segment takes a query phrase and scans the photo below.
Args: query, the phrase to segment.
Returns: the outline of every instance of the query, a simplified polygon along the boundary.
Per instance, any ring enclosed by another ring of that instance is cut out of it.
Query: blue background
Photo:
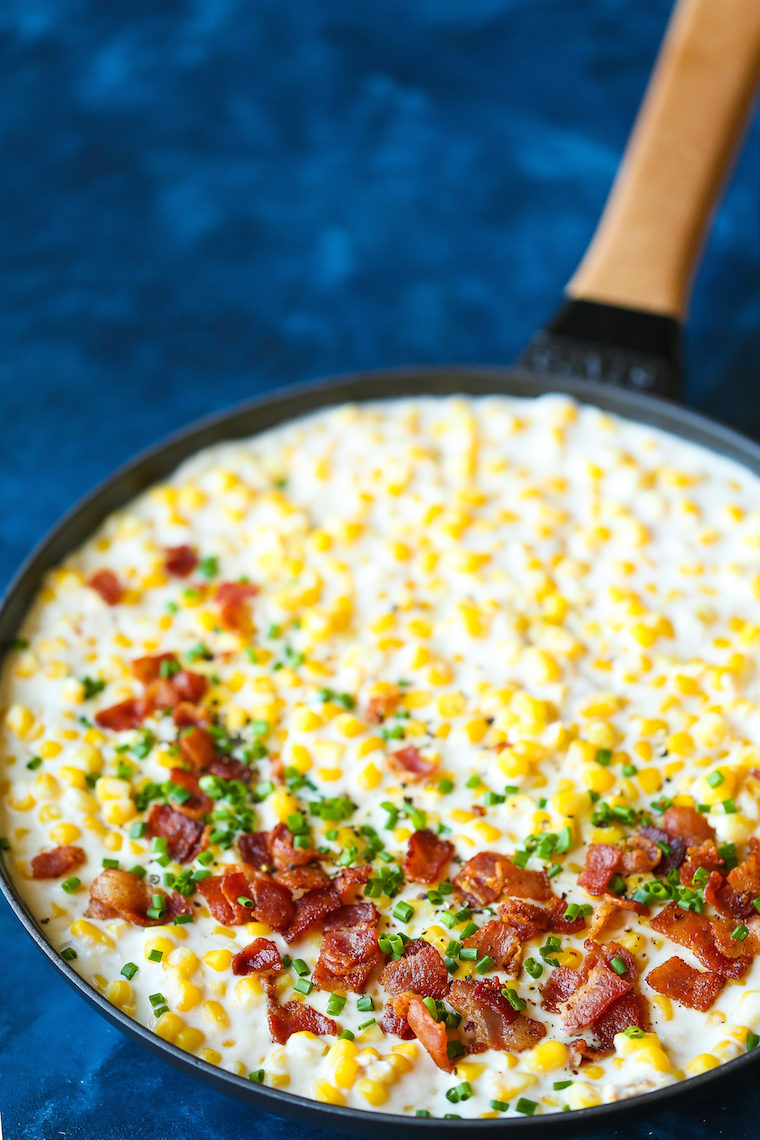
[[[72,501],[126,457],[189,419],[282,384],[333,372],[411,362],[508,362],[552,309],[594,228],[670,9],[668,0],[309,0],[5,0],[0,9],[0,380],[5,447],[0,467],[0,577],[4,583],[27,550]],[[261,1116],[157,1064],[108,1026],[59,980],[1,904],[0,1107],[6,1140],[202,1137],[206,1140],[281,1139],[326,1135]],[[695,293],[689,341],[689,402],[760,434],[756,377],[760,346],[760,132],[755,124],[714,229]],[[633,1138],[755,1138],[760,1091],[733,1087],[704,1115],[698,1106],[627,1128]]]

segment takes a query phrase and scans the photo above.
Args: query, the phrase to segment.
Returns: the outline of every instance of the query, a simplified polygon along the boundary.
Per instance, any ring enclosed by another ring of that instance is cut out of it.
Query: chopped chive
[[[161,962],[163,957],[163,951],[153,948],[149,953],[148,957],[150,961],[157,962]]]
[[[452,1040],[447,1043],[447,1054],[450,1059],[455,1059],[464,1055],[465,1053],[465,1047],[460,1041]]]
[[[516,1011],[521,1012],[527,1008],[527,1003],[517,994],[516,990],[510,987],[504,987],[501,991],[502,995],[507,998],[510,1004]]]
[[[365,995],[357,999],[356,1006],[358,1011],[363,1012],[367,1012],[374,1011],[375,1007],[373,999],[370,995]]]
[[[744,941],[747,937],[749,933],[749,930],[747,926],[743,924],[738,924],[731,934],[731,939],[738,941]]]
[[[376,1020],[373,1016],[358,1025],[358,1030],[361,1031],[365,1029],[374,1024],[375,1024]]]
[[[392,911],[393,917],[400,921],[407,923],[410,921],[414,914],[414,908],[411,904],[402,901],[397,902]]]
[[[194,922],[194,915],[191,913],[180,913],[182,914],[175,915],[173,919],[173,925],[182,925],[189,924]]]
[[[66,947],[61,952],[61,957],[67,961],[71,961],[77,958],[77,951],[71,947]]]
[[[61,885],[62,890],[67,893],[73,893],[81,886],[81,880],[75,876],[71,876],[62,882]]]
[[[353,1041],[355,1036],[352,1031],[344,1028],[339,1035],[339,1039]]]
[[[248,1074],[248,1079],[256,1083],[263,1084],[265,1077],[265,1069],[258,1069],[260,1070],[253,1071]]]
[[[596,761],[601,765],[606,767],[610,765],[612,760],[612,751],[607,748],[598,748],[596,756]]]
[[[516,1103],[515,1108],[516,1111],[522,1114],[531,1116],[535,1114],[538,1108],[538,1103],[523,1097],[520,1097]]]
[[[310,972],[310,968],[302,958],[296,958],[291,963],[292,967],[299,976],[307,976]]]
[[[237,900],[236,900],[238,904],[248,909],[253,909],[254,905],[254,901],[250,898],[246,896],[238,896]]]
[[[294,984],[294,990],[302,994],[307,995],[310,993],[313,988],[313,984],[305,977],[300,977]]]
[[[462,929],[459,933],[462,940],[467,939],[477,932],[478,928],[476,924],[470,920]]]
[[[716,788],[725,782],[725,778],[720,770],[715,770],[706,777],[706,781],[710,787]]]
[[[726,815],[733,814],[737,814],[738,810],[733,798],[729,798],[721,802],[723,807]]]
[[[436,790],[442,794],[449,794],[454,788],[454,783],[451,779],[443,777],[438,783]]]
[[[569,1087],[573,1084],[573,1080],[561,1080],[553,1083],[553,1091],[561,1091]]]
[[[478,951],[476,947],[464,947],[460,952],[460,958],[464,961],[476,961],[478,958]]]
[[[147,831],[147,825],[145,821],[139,821],[132,824],[129,829],[129,834],[130,838],[135,839],[143,838]]]
[[[628,968],[622,958],[618,956],[616,956],[610,960],[610,966],[618,976],[621,976],[628,972]]]
[[[748,1032],[746,1040],[746,1047],[747,1051],[753,1051],[760,1043],[760,1036],[753,1032]]]
[[[528,957],[525,962],[525,969],[532,978],[537,979],[543,974],[543,967],[534,957]]]
[[[328,1015],[339,1015],[343,1010],[346,1003],[346,997],[335,993],[332,993],[329,998],[326,1007]]]
[[[509,1103],[496,1099],[490,1100],[490,1106],[494,1111],[501,1112],[506,1112],[509,1108]]]
[[[33,771],[39,768],[42,764],[42,756],[35,756],[27,762],[26,767],[28,770]]]

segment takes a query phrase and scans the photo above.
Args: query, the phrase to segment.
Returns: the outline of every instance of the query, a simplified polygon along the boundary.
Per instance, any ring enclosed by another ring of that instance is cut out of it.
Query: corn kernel
[[[132,996],[132,991],[128,982],[123,979],[117,979],[110,982],[106,988],[104,995],[110,1003],[121,1008],[128,1004]]]
[[[213,1000],[204,1002],[202,1008],[202,1014],[207,1024],[213,1028],[218,1029],[227,1028],[229,1025],[229,1018],[223,1006],[218,1002]]]
[[[67,845],[75,842],[81,835],[80,829],[76,825],[68,823],[62,823],[51,829],[50,836],[51,840],[57,844]]]
[[[384,1085],[378,1081],[365,1078],[358,1082],[357,1087],[358,1092],[363,1096],[366,1101],[374,1107],[378,1107],[384,1104],[388,1098],[388,1092]]]
[[[314,1082],[312,1086],[312,1094],[317,1101],[337,1105],[345,1105],[345,1099],[343,1094],[326,1080],[321,1079]]]
[[[232,955],[230,951],[226,949],[220,949],[207,952],[203,957],[203,962],[212,969],[217,972],[222,972],[227,970],[230,966],[232,959]]]
[[[184,1028],[184,1022],[178,1015],[172,1012],[164,1012],[159,1018],[154,1028],[154,1032],[160,1037],[166,1041],[171,1043],[175,1042],[179,1033]]]
[[[715,1056],[708,1054],[700,1054],[693,1059],[686,1067],[687,1072],[692,1075],[698,1075],[706,1072],[719,1066],[720,1062]]]
[[[181,1012],[185,1012],[194,1008],[202,1001],[203,993],[201,989],[192,982],[184,978],[179,978],[176,983],[177,997],[175,1004],[177,1009]]]

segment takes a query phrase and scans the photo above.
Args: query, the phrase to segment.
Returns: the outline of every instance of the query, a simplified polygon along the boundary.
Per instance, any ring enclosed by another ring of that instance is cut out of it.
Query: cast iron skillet
[[[619,176],[592,245],[569,289],[570,300],[551,324],[535,335],[518,366],[509,370],[459,367],[413,368],[343,377],[287,390],[199,422],[131,461],[72,509],[30,556],[11,584],[0,610],[0,646],[7,650],[37,592],[43,575],[89,537],[101,521],[200,449],[221,441],[246,437],[322,407],[342,403],[429,394],[504,394],[529,397],[556,390],[617,414],[670,432],[738,461],[760,476],[760,445],[674,402],[680,393],[679,324],[697,248],[751,103],[760,64],[760,5],[740,0],[680,0]],[[702,1076],[635,1098],[576,1112],[496,1120],[447,1120],[394,1116],[323,1104],[253,1083],[207,1063],[170,1045],[112,1005],[72,969],[45,940],[0,858],[0,888],[20,921],[39,948],[81,995],[109,1020],[165,1060],[259,1109],[290,1115],[312,1124],[381,1137],[393,1132],[458,1136],[502,1132],[557,1137],[604,1131],[606,1136],[626,1135],[634,1119],[655,1120],[679,1097],[711,1098],[713,1109],[729,1083],[758,1072],[750,1053]]]

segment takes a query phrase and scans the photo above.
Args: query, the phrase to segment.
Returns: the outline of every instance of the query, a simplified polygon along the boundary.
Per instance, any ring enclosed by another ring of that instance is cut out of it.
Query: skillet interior
[[[760,475],[760,446],[739,433],[676,404],[631,391],[574,380],[543,380],[526,371],[453,367],[366,373],[289,388],[190,425],[124,466],[77,504],[34,550],[13,580],[0,608],[0,645],[6,650],[37,592],[43,575],[88,538],[106,516],[173,471],[187,456],[223,440],[244,438],[317,409],[337,403],[419,395],[498,394],[531,397],[557,390],[622,416],[663,429],[732,459]],[[113,1006],[69,966],[48,943],[15,890],[0,855],[0,888],[27,932],[64,977],[105,1017],[158,1055],[218,1089],[261,1108],[320,1125],[370,1136],[386,1136],[389,1128],[407,1133],[444,1129],[448,1136],[465,1136],[475,1127],[479,1133],[493,1135],[496,1130],[553,1137],[587,1135],[628,1136],[632,1117],[653,1121],[678,1097],[728,1099],[728,1084],[748,1079],[756,1058],[748,1054],[706,1073],[644,1095],[593,1108],[520,1119],[465,1121],[417,1118],[366,1112],[316,1102],[251,1082],[209,1064],[169,1044]]]

